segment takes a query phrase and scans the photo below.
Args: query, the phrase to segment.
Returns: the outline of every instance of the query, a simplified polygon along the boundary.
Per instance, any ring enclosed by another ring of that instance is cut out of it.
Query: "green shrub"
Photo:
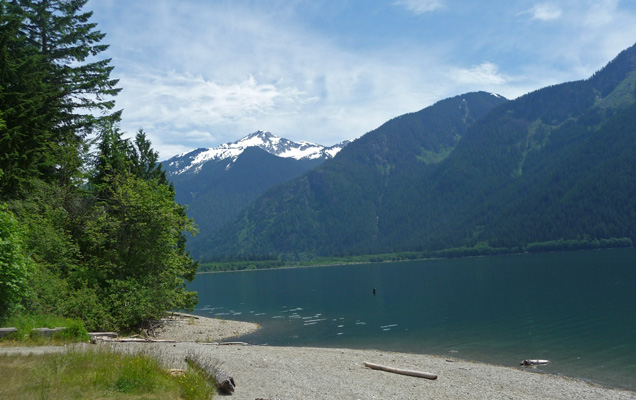
[[[17,328],[19,332],[7,338],[10,340],[28,341],[39,342],[45,339],[39,335],[33,333],[33,328],[48,328],[65,327],[66,329],[60,332],[53,340],[59,340],[65,342],[77,342],[86,341],[90,339],[86,329],[82,321],[74,319],[63,318],[51,315],[39,315],[27,314],[11,317],[5,321],[4,326]]]
[[[4,205],[0,205],[0,322],[7,315],[9,311],[16,308],[27,291],[28,263],[23,251],[23,234],[16,218]]]

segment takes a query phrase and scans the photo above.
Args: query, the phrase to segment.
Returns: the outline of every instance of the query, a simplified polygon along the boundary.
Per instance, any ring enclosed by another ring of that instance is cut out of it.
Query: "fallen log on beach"
[[[220,369],[216,363],[213,363],[208,359],[203,358],[200,354],[195,353],[191,353],[186,356],[185,361],[189,367],[202,372],[210,378],[213,378],[218,391],[224,394],[231,394],[235,389],[236,385],[233,377]]]
[[[214,375],[216,382],[216,386],[219,391],[226,393],[230,393],[234,392],[236,386],[233,377],[222,371],[217,369]]]
[[[367,362],[363,362],[365,366],[372,369],[404,375],[423,378],[433,380],[437,379],[437,375],[431,373],[397,368],[384,366],[377,364]]]

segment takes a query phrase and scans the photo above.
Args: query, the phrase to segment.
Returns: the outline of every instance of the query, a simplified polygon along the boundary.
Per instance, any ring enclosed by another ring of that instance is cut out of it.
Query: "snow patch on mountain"
[[[328,147],[305,141],[296,142],[275,136],[269,132],[257,131],[235,142],[226,143],[214,148],[202,148],[180,154],[166,161],[170,175],[179,175],[187,172],[192,173],[198,172],[206,162],[224,160],[229,159],[226,169],[231,169],[231,165],[247,147],[258,147],[274,155],[285,158],[293,158],[298,160],[307,159],[333,158],[349,141],[344,142]]]

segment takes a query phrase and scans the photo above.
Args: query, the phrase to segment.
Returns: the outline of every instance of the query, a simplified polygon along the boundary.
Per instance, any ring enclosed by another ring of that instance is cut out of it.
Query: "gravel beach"
[[[238,321],[210,318],[181,313],[174,313],[169,316],[161,319],[161,325],[152,332],[150,336],[156,339],[167,340],[176,340],[182,342],[214,342],[232,338],[250,333],[259,329],[259,324]]]
[[[636,399],[636,392],[603,388],[583,381],[533,372],[529,369],[504,367],[435,356],[377,351],[324,348],[308,348],[206,344],[198,341],[221,342],[257,329],[256,324],[199,317],[178,316],[166,323],[156,338],[177,340],[177,343],[123,343],[116,345],[126,351],[144,350],[155,352],[174,368],[183,367],[183,358],[190,353],[196,353],[216,363],[220,369],[234,377],[236,389],[233,395],[226,397],[238,400],[273,399],[287,400],[318,399],[557,399]],[[365,361],[392,367],[427,372],[439,375],[435,381],[369,369],[363,365]]]
[[[285,400],[320,399],[517,399],[622,399],[636,399],[636,392],[603,388],[583,381],[533,372],[529,369],[503,367],[436,356],[378,351],[325,348],[306,348],[219,344],[258,328],[257,324],[179,315],[165,320],[164,327],[155,331],[156,339],[173,340],[177,342],[131,343],[105,342],[99,345],[123,351],[143,351],[161,357],[168,368],[185,368],[185,355],[194,353],[207,360],[234,378],[237,388],[232,395],[218,397],[238,400],[273,399]],[[365,362],[435,374],[439,377],[434,380],[401,375],[371,369],[364,366]],[[0,348],[0,353],[38,353],[37,348]],[[55,348],[46,348],[47,353]]]
[[[210,345],[188,342],[174,343],[121,343],[117,347],[125,351],[137,351],[142,349],[159,355],[174,368],[183,368],[183,359],[187,354],[194,353],[217,364],[219,368],[234,378],[236,385],[234,394],[226,397],[238,400],[273,399],[287,400],[314,399],[477,399],[636,399],[636,393],[603,388],[581,381],[517,369],[424,355],[346,349],[224,345]],[[369,369],[364,366],[364,361],[393,367],[427,372],[439,375],[435,381]]]

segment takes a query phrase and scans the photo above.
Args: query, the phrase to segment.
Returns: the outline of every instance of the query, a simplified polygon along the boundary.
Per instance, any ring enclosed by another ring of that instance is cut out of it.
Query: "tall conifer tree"
[[[1,0],[0,5],[0,168],[4,172],[3,178],[0,182],[0,195],[13,193],[30,178],[39,178],[54,165],[51,155],[52,132],[54,127],[55,106],[61,96],[61,89],[46,84],[46,60],[37,50],[30,46],[20,32],[22,20],[20,15],[10,13],[8,2]]]
[[[95,29],[97,24],[89,22],[93,12],[81,12],[87,0],[14,0],[10,2],[3,0],[3,6],[9,14],[21,20],[18,37],[24,40],[29,49],[37,54],[43,60],[39,67],[44,74],[41,81],[49,93],[55,93],[55,98],[46,101],[50,108],[47,113],[48,120],[51,124],[51,136],[49,153],[53,159],[49,169],[43,172],[46,179],[57,179],[63,184],[69,184],[76,178],[82,163],[81,157],[87,135],[91,134],[97,126],[107,120],[116,121],[120,118],[120,111],[112,112],[115,105],[113,98],[120,90],[117,86],[118,80],[110,78],[113,68],[110,64],[111,60],[97,57],[109,47],[101,42],[106,35]]]

